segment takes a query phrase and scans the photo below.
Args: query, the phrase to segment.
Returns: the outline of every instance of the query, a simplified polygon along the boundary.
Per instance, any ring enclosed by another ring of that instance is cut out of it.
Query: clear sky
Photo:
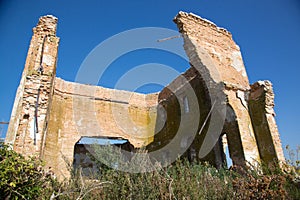
[[[81,64],[89,52],[101,42],[113,35],[132,28],[149,27],[162,27],[177,30],[176,26],[171,19],[181,10],[194,13],[210,20],[231,32],[236,43],[240,46],[248,75],[251,83],[260,80],[270,79],[274,85],[276,118],[281,136],[282,141],[284,146],[288,144],[295,148],[300,142],[300,123],[299,119],[300,107],[300,93],[298,84],[300,73],[300,0],[179,0],[126,0],[121,1],[113,0],[108,1],[94,0],[85,1],[51,0],[46,1],[36,0],[25,1],[21,0],[0,0],[0,64],[1,68],[0,77],[0,121],[9,121],[10,115],[14,100],[15,93],[19,83],[32,33],[32,29],[36,24],[40,16],[48,14],[54,15],[59,18],[57,34],[61,39],[59,48],[57,76],[67,80],[74,81],[77,72]],[[100,85],[111,87],[123,72],[138,64],[153,62],[162,62],[172,66],[172,62],[165,61],[168,55],[157,56],[162,52],[146,52],[147,56],[137,53],[121,59],[114,63],[108,79],[103,80]],[[155,91],[155,86],[150,87],[144,87],[142,92]],[[175,68],[182,63],[173,64]],[[1,125],[1,128],[5,130],[5,126]],[[160,89],[157,85],[156,90]]]

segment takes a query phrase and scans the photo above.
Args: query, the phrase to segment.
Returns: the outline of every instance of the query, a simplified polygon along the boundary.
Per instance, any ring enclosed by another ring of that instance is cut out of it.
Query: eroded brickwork
[[[253,163],[255,161],[259,161],[259,154],[248,110],[247,99],[247,92],[250,88],[248,79],[239,48],[232,39],[232,35],[226,30],[218,27],[213,23],[191,13],[180,12],[174,20],[177,24],[179,29],[183,36],[185,41],[185,49],[190,59],[192,65],[196,67],[202,64],[207,67],[208,71],[201,74],[204,76],[209,77],[205,82],[212,85],[209,87],[215,87],[215,93],[225,93],[228,100],[228,104],[233,110],[236,117],[235,122],[238,126],[237,129],[239,132],[242,147],[239,151],[243,152],[243,157],[235,157],[232,152],[231,156],[235,164],[242,164],[246,161]],[[213,86],[211,82],[215,82],[217,84],[221,82],[226,85],[224,89]],[[227,129],[225,134],[232,134],[231,129]],[[199,70],[202,70],[200,66]]]
[[[259,149],[261,157],[266,163],[270,163],[274,161],[276,162],[280,161],[281,163],[285,161],[281,143],[277,126],[275,120],[275,112],[273,108],[274,106],[274,95],[272,86],[271,82],[267,81],[259,81],[251,85],[251,89],[249,99],[249,105],[253,126],[256,134],[257,142]]]
[[[160,152],[161,160],[168,160],[168,156],[174,152],[187,157],[191,160],[201,160],[208,161],[217,167],[221,167],[226,160],[223,149],[222,138],[226,138],[233,164],[244,165],[248,162],[254,164],[262,160],[267,163],[284,161],[279,135],[275,121],[273,107],[274,96],[270,82],[257,82],[250,87],[240,50],[233,40],[231,34],[226,30],[196,15],[180,12],[174,19],[184,39],[184,48],[189,58],[191,66],[185,73],[178,77],[159,93],[149,94],[143,94],[69,82],[55,77],[57,54],[59,39],[56,35],[57,18],[50,16],[41,17],[33,33],[24,70],[17,93],[6,139],[6,143],[12,144],[14,150],[25,155],[30,155],[34,154],[45,160],[47,167],[51,167],[59,178],[70,176],[66,163],[72,164],[74,157],[74,147],[82,137],[98,137],[126,139],[135,148],[146,147],[149,152],[154,152],[168,145],[172,146],[169,150]],[[207,122],[209,118],[217,120]],[[218,133],[218,129],[222,130],[222,134]],[[211,133],[211,124],[213,128]],[[176,137],[180,139],[173,140]]]
[[[26,61],[19,88],[18,88],[9,128],[7,133],[6,142],[12,144],[14,149],[15,150],[25,155],[40,155],[42,143],[47,121],[49,117],[48,113],[50,108],[51,100],[51,95],[53,87],[53,82],[55,77],[57,54],[59,39],[56,35],[57,18],[50,15],[41,17],[37,25],[33,30],[33,34],[30,45]]]
[[[243,164],[246,162],[254,163],[261,160],[266,163],[270,163],[279,161],[284,162],[284,157],[274,116],[273,105],[273,93],[271,85],[267,80],[263,86],[257,83],[251,86],[251,89],[238,45],[233,41],[231,33],[224,29],[218,27],[213,23],[198,16],[191,13],[180,12],[174,19],[185,40],[185,49],[193,66],[204,64],[204,66],[214,66],[212,67],[206,67],[211,71],[200,73],[205,77],[209,77],[206,84],[213,86],[212,81],[217,83],[220,79],[225,88],[223,91],[226,95],[228,102],[226,121],[223,131],[227,135],[230,154],[234,164]],[[262,115],[255,116],[257,112]],[[207,52],[209,56],[205,55]]]

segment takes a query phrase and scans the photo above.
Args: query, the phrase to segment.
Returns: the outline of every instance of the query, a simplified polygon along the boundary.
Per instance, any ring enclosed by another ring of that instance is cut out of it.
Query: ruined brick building
[[[277,163],[284,162],[284,156],[274,116],[274,96],[271,83],[267,81],[258,81],[250,86],[239,48],[232,39],[231,33],[196,15],[180,12],[174,19],[184,40],[184,48],[190,63],[190,68],[166,87],[160,93],[143,94],[69,82],[56,77],[56,68],[59,39],[56,35],[57,18],[49,15],[41,17],[33,33],[24,69],[16,95],[5,143],[11,144],[14,150],[25,155],[36,155],[46,162],[58,176],[69,176],[65,161],[72,163],[76,145],[82,137],[96,137],[119,138],[125,139],[135,148],[145,147],[152,153],[168,145],[173,145],[171,149],[192,159],[206,160],[218,167],[226,160],[223,149],[223,144],[226,139],[233,164],[244,165],[248,162],[252,163],[256,162]],[[161,150],[160,155],[163,159],[167,159],[170,152]]]

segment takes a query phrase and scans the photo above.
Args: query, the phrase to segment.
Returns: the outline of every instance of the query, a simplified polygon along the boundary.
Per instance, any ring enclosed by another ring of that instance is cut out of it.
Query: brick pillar
[[[14,150],[25,155],[39,155],[43,147],[43,140],[47,127],[47,123],[49,107],[51,103],[51,99],[53,90],[53,83],[56,71],[57,54],[59,39],[56,35],[57,18],[50,15],[40,17],[38,24],[33,30],[33,35],[30,44],[25,65],[20,84],[17,91],[6,139],[6,143],[11,144]]]
[[[285,162],[285,160],[281,143],[275,119],[274,104],[274,95],[271,82],[267,81],[259,81],[251,85],[251,89],[249,101],[249,105],[252,123],[254,128],[255,133],[261,158],[263,162],[269,165],[272,164],[278,165],[278,162]]]

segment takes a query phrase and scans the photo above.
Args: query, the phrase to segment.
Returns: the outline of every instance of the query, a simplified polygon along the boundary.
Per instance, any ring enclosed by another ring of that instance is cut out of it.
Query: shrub
[[[33,157],[25,158],[21,155],[11,150],[9,150],[8,146],[1,144],[0,151],[0,199],[37,199],[41,194],[45,195],[47,192],[47,187],[51,190],[54,180],[42,170],[42,163]]]
[[[291,172],[283,172],[280,170],[263,170],[270,172],[267,174],[261,174],[254,170],[233,166],[232,170],[222,169],[218,170],[206,163],[193,163],[189,162],[185,159],[179,159],[169,166],[163,167],[158,163],[150,162],[145,150],[140,150],[140,152],[131,158],[132,162],[125,162],[120,153],[113,152],[109,146],[105,149],[95,149],[95,160],[106,157],[116,166],[133,167],[139,164],[147,170],[150,165],[157,170],[141,173],[132,173],[110,168],[100,163],[97,173],[92,173],[88,176],[85,176],[81,169],[73,169],[71,178],[63,182],[59,183],[49,175],[42,170],[40,161],[36,161],[33,157],[27,159],[4,146],[0,150],[0,199],[82,199],[194,199],[300,199],[300,188],[298,184],[295,180],[296,175]]]

